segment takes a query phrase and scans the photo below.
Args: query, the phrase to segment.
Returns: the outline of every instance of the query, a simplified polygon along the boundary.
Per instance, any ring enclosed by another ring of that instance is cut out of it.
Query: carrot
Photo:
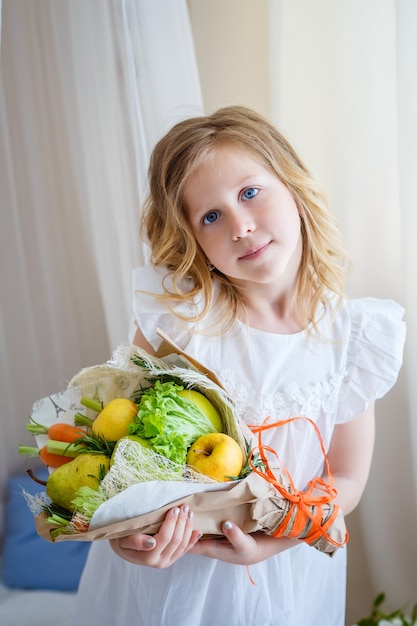
[[[73,460],[71,457],[66,457],[66,456],[49,453],[47,449],[47,446],[43,446],[39,452],[39,458],[45,465],[49,467],[56,468],[61,466]]]
[[[39,456],[40,460],[47,466],[52,468],[56,468],[69,462],[74,459],[71,457],[49,453],[46,445],[39,449],[39,448],[28,446],[19,446],[19,453],[27,455],[32,457]]]
[[[27,429],[31,434],[38,435],[46,434],[50,440],[72,443],[85,435],[85,431],[71,424],[63,423],[58,422],[49,427],[37,423],[31,417],[31,421],[26,425]]]
[[[82,532],[86,532],[89,528],[89,524],[83,516],[79,514],[77,514],[73,516],[72,521],[73,526],[76,528],[77,532],[81,533]]]
[[[61,423],[56,423],[47,430],[48,438],[57,441],[72,443],[85,435],[85,431],[75,426],[69,424]]]

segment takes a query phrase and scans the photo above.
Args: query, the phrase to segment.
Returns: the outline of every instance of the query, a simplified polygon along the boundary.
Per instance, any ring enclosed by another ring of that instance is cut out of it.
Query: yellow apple
[[[133,422],[137,412],[137,405],[129,399],[123,398],[117,398],[110,401],[102,410],[93,423],[92,427],[92,431],[95,435],[99,435],[107,441],[116,441],[128,434],[128,425]]]
[[[224,433],[209,433],[198,438],[190,447],[187,454],[187,465],[191,468],[218,481],[228,481],[239,475],[241,471],[243,463],[243,454],[239,445],[233,438]]]
[[[178,392],[178,396],[179,395],[190,401],[194,403],[197,407],[212,423],[217,432],[223,432],[223,425],[222,420],[220,415],[216,409],[210,401],[201,393],[194,390],[189,389],[185,389]]]

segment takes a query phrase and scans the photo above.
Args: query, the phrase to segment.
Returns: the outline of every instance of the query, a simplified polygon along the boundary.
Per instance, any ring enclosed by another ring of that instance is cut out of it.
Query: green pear
[[[46,491],[51,500],[56,504],[70,511],[74,511],[74,506],[72,502],[81,486],[88,486],[93,489],[97,489],[101,480],[108,471],[110,466],[110,458],[102,454],[83,453],[68,463],[55,469],[50,475],[47,480]]]

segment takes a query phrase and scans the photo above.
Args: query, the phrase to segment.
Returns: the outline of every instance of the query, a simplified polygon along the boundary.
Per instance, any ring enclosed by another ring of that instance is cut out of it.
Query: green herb
[[[88,397],[83,396],[81,399],[81,404],[86,407],[91,409],[98,413],[100,413],[103,408],[103,406],[101,402]]]
[[[74,458],[83,451],[83,447],[75,443],[71,443],[53,440],[48,439],[46,443],[48,453],[53,454]]]
[[[33,417],[30,417],[30,421],[26,426],[27,430],[32,434],[37,435],[47,434],[48,432],[48,427],[45,426],[40,424],[33,419]]]
[[[145,359],[138,356],[131,357],[131,359],[134,364],[139,367],[148,371],[148,376],[144,379],[149,383],[146,387],[140,386],[132,395],[132,400],[137,404],[139,404],[141,398],[148,390],[150,385],[152,388],[157,380],[162,383],[167,383],[171,382],[180,387],[184,387],[183,381],[178,377],[173,375],[168,371],[165,373],[159,371],[157,374],[151,374],[151,364]]]
[[[78,412],[74,414],[74,424],[77,426],[86,426],[89,428],[91,428],[93,424],[94,420],[94,419],[88,417],[81,413]]]
[[[74,441],[71,445],[79,446],[78,450],[78,454],[90,453],[97,454],[103,454],[107,456],[111,456],[117,441],[109,441],[107,440],[99,434],[93,433],[89,435],[87,434]]]
[[[52,502],[51,503],[44,505],[43,508],[47,515],[46,521],[60,529],[66,527],[70,522],[72,518],[72,513],[66,509]]]
[[[239,476],[227,476],[231,480],[236,480],[243,479],[249,475],[253,470],[254,467],[261,472],[265,470],[266,465],[258,453],[253,454],[252,451],[253,450],[252,441],[250,441],[247,447],[246,457],[241,470]]]

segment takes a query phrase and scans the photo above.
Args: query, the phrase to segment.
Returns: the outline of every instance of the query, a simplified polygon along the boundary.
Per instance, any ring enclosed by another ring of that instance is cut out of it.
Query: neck
[[[253,328],[267,332],[282,334],[290,334],[298,332],[302,330],[303,326],[299,317],[298,311],[296,294],[284,294],[277,298],[270,297],[268,294],[264,297],[259,297],[259,293],[256,297],[249,297],[245,298],[245,315],[248,325]]]

